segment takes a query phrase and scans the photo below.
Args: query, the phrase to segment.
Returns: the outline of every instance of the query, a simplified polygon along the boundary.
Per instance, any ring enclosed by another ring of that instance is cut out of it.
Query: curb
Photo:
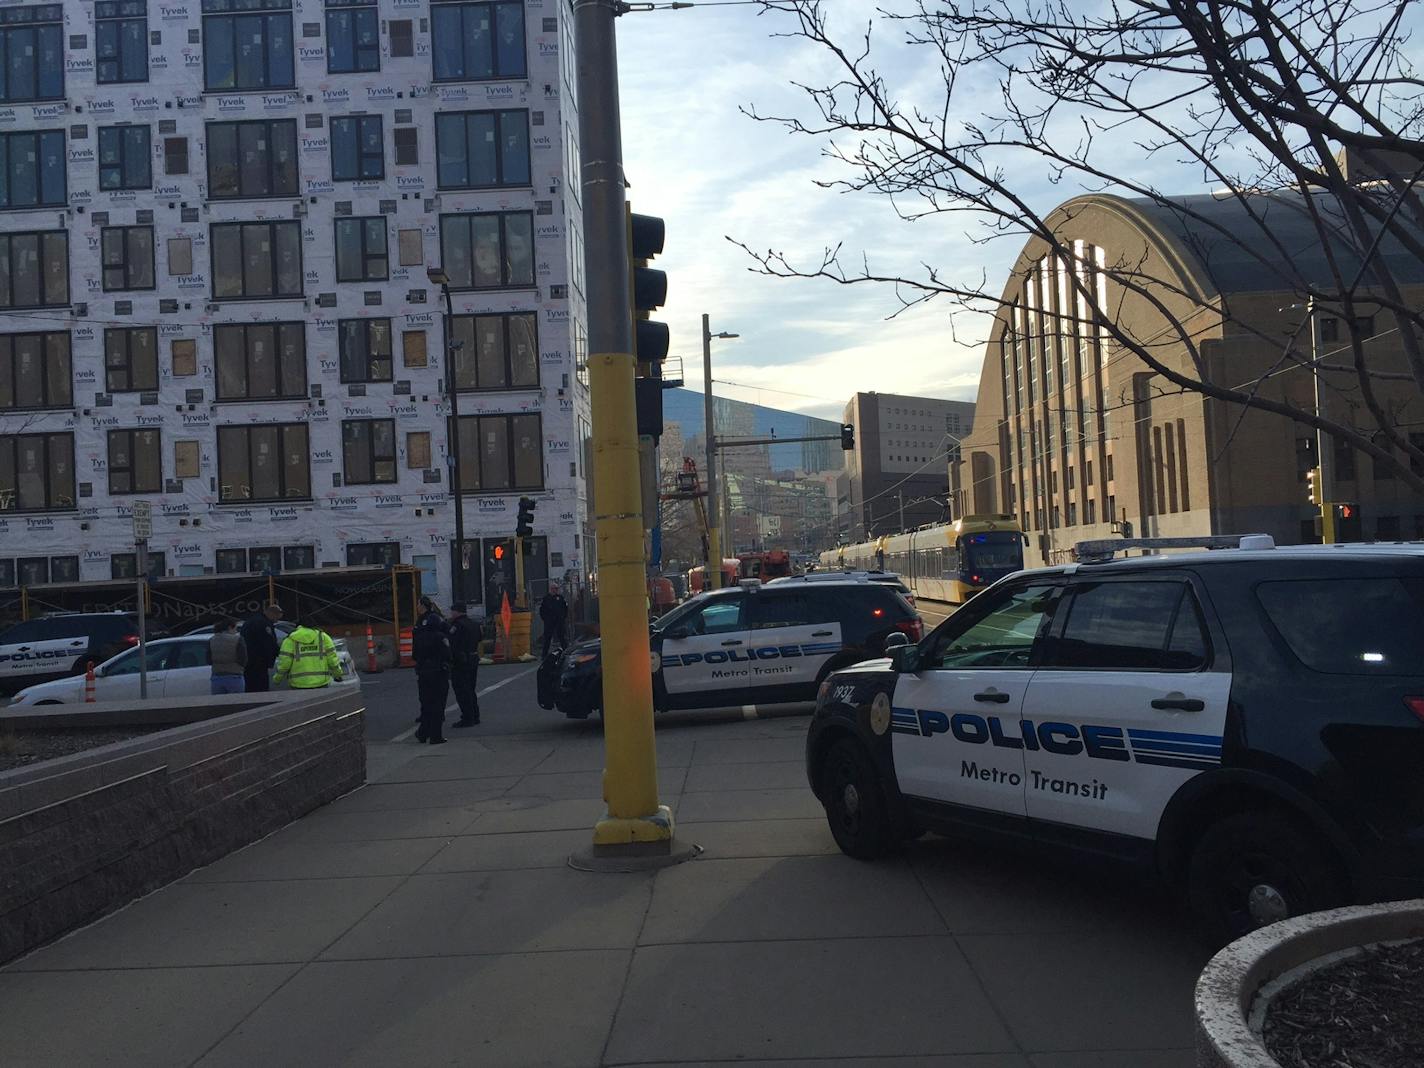
[[[1194,997],[1198,1068],[1281,1068],[1249,1023],[1253,1004],[1264,987],[1285,974],[1300,969],[1321,958],[1370,944],[1424,938],[1424,899],[1367,906],[1355,906],[1308,914],[1265,927],[1226,946],[1210,960],[1198,980]]]

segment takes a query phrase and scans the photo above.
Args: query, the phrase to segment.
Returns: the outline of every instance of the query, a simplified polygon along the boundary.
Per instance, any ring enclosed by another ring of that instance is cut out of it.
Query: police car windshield
[[[692,615],[700,611],[709,601],[726,598],[737,591],[720,592],[699,595],[653,622],[651,626],[652,633],[660,633],[684,623]]]

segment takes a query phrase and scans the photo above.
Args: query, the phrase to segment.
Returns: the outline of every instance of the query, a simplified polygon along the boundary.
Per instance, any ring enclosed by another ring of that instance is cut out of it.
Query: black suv
[[[1424,895],[1424,554],[1415,548],[1381,546],[1277,548],[1124,559],[1019,573],[980,594],[916,645],[894,650],[889,660],[836,673],[823,685],[807,739],[808,775],[842,850],[856,857],[873,857],[925,829],[982,832],[1134,861],[1181,889],[1204,929],[1221,939],[1288,916],[1346,902]]]
[[[0,634],[0,692],[13,693],[24,687],[84,671],[90,661],[99,664],[138,641],[137,617],[123,612],[103,613],[66,613],[43,616],[15,624]]]
[[[651,625],[654,701],[658,710],[812,701],[822,680],[833,670],[883,655],[887,636],[898,633],[909,639],[920,638],[921,621],[903,597],[891,587],[869,582],[823,582],[790,585],[750,583],[736,588],[700,594]],[[565,651],[560,663],[557,708],[571,718],[585,718],[602,706],[602,680],[598,641],[577,644]]]

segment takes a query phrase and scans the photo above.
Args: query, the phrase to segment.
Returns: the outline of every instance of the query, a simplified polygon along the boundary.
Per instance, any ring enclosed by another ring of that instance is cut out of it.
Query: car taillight
[[[1407,696],[1404,699],[1406,705],[1417,718],[1424,722],[1424,697],[1414,696]]]
[[[139,639],[137,634],[125,635],[124,641],[125,645],[130,646],[138,645]]]
[[[882,617],[884,614],[883,608],[879,608],[877,607],[872,610],[873,617],[878,618]]]
[[[922,624],[919,619],[908,620],[897,623],[895,629],[908,635],[912,641],[917,643],[921,640],[923,631]]]

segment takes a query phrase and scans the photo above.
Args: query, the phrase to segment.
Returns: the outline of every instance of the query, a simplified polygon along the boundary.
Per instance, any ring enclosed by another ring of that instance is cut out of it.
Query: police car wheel
[[[872,859],[882,856],[896,844],[878,777],[869,758],[860,743],[844,738],[832,744],[823,758],[821,778],[825,806],[831,831],[840,849],[848,855],[860,859]]]
[[[1188,902],[1205,937],[1221,944],[1279,920],[1335,906],[1346,896],[1337,865],[1296,820],[1274,811],[1247,812],[1220,820],[1203,834],[1191,856],[1188,873]]]

